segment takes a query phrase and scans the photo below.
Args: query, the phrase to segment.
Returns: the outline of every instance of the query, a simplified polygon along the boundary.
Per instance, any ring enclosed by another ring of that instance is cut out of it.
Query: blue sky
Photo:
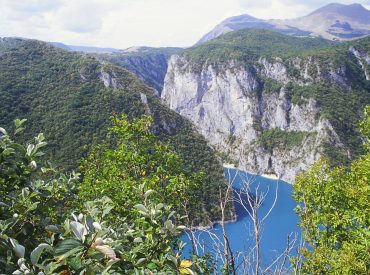
[[[305,15],[317,8],[334,1],[318,0],[167,0],[0,0],[0,36],[17,36],[38,39],[48,41],[59,41],[67,44],[122,48],[133,46],[189,46],[193,44],[203,35],[224,19],[228,17],[246,13],[259,18],[292,18]],[[370,0],[356,0],[370,10]],[[350,4],[354,1],[336,0],[337,3]]]

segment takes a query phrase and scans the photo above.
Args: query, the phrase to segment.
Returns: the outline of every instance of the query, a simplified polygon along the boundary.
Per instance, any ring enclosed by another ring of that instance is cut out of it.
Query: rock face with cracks
[[[298,173],[304,170],[324,155],[323,144],[329,144],[334,148],[346,151],[340,137],[329,120],[320,114],[321,108],[319,103],[313,96],[299,100],[293,100],[289,86],[307,87],[316,83],[326,83],[351,93],[351,83],[348,78],[348,67],[331,64],[324,66],[313,57],[291,57],[283,62],[281,58],[266,58],[262,57],[252,62],[243,62],[232,60],[209,64],[196,65],[185,55],[174,55],[170,60],[161,96],[163,101],[172,109],[193,122],[201,134],[220,152],[224,162],[235,164],[238,168],[260,174],[267,173],[272,173],[289,182],[293,182]],[[347,52],[357,59],[362,69],[361,73],[369,80],[369,73],[365,64],[369,64],[369,55],[359,51],[352,47]],[[273,83],[275,88],[271,89],[267,88],[266,82]],[[266,141],[275,143],[272,147],[266,146]]]

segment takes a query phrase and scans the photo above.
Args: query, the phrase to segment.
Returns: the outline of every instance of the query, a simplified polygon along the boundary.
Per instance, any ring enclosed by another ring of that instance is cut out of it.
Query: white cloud
[[[34,38],[49,41],[60,41],[68,44],[123,48],[135,45],[162,46],[189,46],[193,44],[202,36],[225,18],[232,16],[246,13],[259,18],[291,18],[304,15],[321,6],[334,0],[195,0],[23,0],[0,0],[0,36],[18,36]],[[370,10],[370,0],[356,0],[365,5]],[[354,0],[342,0],[337,2],[349,4]]]
[[[54,18],[54,23],[62,29],[73,32],[80,33],[90,33],[98,30],[102,27],[103,21],[103,17],[104,13],[101,9],[99,4],[97,1],[85,0],[81,0],[77,1],[70,1],[61,6],[55,14],[53,14]]]

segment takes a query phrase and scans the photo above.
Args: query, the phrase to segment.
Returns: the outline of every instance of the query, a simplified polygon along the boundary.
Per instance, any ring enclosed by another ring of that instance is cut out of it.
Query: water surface
[[[254,194],[257,186],[260,194],[265,194],[265,201],[259,209],[257,214],[261,218],[274,206],[269,215],[264,222],[262,227],[261,246],[261,259],[265,267],[271,264],[278,255],[281,255],[287,246],[287,239],[289,235],[291,240],[295,237],[297,238],[297,246],[301,237],[298,225],[299,220],[294,211],[296,204],[292,197],[292,185],[280,180],[276,180],[254,175],[234,169],[226,168],[225,175],[229,182],[232,182],[236,192],[248,183],[252,194]],[[246,255],[253,249],[255,242],[251,220],[250,216],[240,205],[236,204],[237,221],[226,224],[226,229],[232,251],[236,254],[240,252]],[[214,245],[223,245],[222,232],[220,224],[216,223],[210,231],[216,235],[221,241],[211,237],[208,233],[198,230],[194,232],[206,252],[214,254]],[[190,239],[184,235],[182,239],[187,243],[185,255],[189,254],[191,250]],[[290,254],[294,255],[297,250],[293,250]],[[222,264],[218,261],[218,265]]]

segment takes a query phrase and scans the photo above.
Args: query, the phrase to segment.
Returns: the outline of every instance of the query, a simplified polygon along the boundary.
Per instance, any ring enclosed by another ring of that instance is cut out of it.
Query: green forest
[[[106,139],[110,122],[109,117],[115,114],[125,114],[130,120],[145,114],[151,115],[155,123],[151,126],[156,139],[164,142],[175,150],[183,160],[185,173],[200,173],[204,176],[203,186],[199,191],[202,207],[197,207],[193,222],[206,225],[219,216],[218,206],[213,204],[218,195],[218,188],[224,188],[224,180],[222,166],[213,149],[208,146],[204,138],[194,130],[190,122],[161,104],[151,89],[126,70],[109,64],[103,65],[93,57],[56,48],[43,42],[28,40],[21,40],[17,46],[3,52],[0,57],[0,126],[11,129],[13,125],[13,120],[18,118],[22,119],[26,118],[28,130],[23,137],[23,141],[29,140],[33,136],[42,132],[48,141],[48,146],[45,150],[49,160],[59,169],[63,171],[80,170],[81,160],[87,156],[93,145],[100,144]],[[118,87],[106,87],[100,79],[103,73],[109,75]]]

